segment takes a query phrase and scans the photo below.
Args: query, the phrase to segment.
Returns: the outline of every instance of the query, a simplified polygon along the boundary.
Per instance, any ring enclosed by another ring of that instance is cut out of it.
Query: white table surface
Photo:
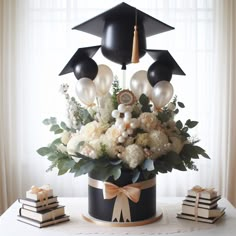
[[[180,236],[195,235],[218,236],[216,235],[231,236],[236,235],[236,209],[225,199],[221,199],[219,202],[219,206],[226,207],[226,214],[214,224],[209,224],[185,220],[175,218],[178,211],[180,211],[183,198],[170,198],[166,197],[157,199],[157,205],[163,212],[163,216],[161,220],[148,225],[135,227],[116,227],[98,226],[92,223],[86,222],[80,215],[87,212],[87,198],[59,198],[60,205],[65,205],[66,214],[70,215],[70,221],[44,228],[39,228],[17,221],[17,217],[21,204],[16,201],[0,218],[0,236],[22,235],[27,236],[53,236],[88,235],[92,236],[103,235],[164,235],[168,234]]]

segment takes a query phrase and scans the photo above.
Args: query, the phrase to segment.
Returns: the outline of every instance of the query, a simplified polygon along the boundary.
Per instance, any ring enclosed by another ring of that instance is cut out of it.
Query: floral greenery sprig
[[[116,95],[121,91],[117,78],[113,83],[113,95],[108,95],[97,102],[103,106],[97,109],[100,112],[96,114],[96,108],[92,110],[88,110],[84,108],[77,102],[75,98],[70,98],[68,91],[68,87],[63,86],[63,93],[69,105],[68,112],[69,124],[62,122],[58,124],[57,119],[52,117],[44,120],[43,123],[49,126],[51,131],[58,137],[47,146],[40,148],[36,151],[42,156],[47,156],[48,160],[52,163],[48,170],[55,168],[59,169],[58,176],[68,172],[73,173],[75,177],[91,172],[95,173],[98,178],[102,180],[107,180],[110,176],[118,180],[123,170],[128,170],[133,172],[133,182],[137,181],[140,175],[147,178],[150,175],[170,172],[174,169],[182,171],[198,169],[193,161],[201,157],[209,158],[204,149],[196,145],[199,140],[192,140],[190,135],[189,130],[195,127],[199,122],[188,119],[185,123],[179,120],[175,121],[175,116],[185,107],[183,103],[178,101],[176,97],[168,104],[159,111],[155,111],[148,97],[142,94],[137,102],[131,106],[127,106],[118,103]]]

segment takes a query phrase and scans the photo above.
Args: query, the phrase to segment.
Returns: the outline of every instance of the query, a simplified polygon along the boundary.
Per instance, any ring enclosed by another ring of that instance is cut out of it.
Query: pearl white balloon
[[[152,96],[152,101],[154,104],[156,108],[161,108],[165,106],[171,99],[173,95],[174,91],[173,87],[170,82],[166,81],[160,81],[153,87]]]
[[[113,110],[111,115],[112,115],[113,118],[119,118],[120,116],[120,112],[117,110]]]
[[[123,104],[119,104],[117,109],[118,109],[119,112],[124,113],[126,110],[126,106]]]
[[[78,80],[76,86],[76,93],[81,102],[88,106],[93,104],[94,101],[96,97],[96,89],[94,84],[92,80],[88,78],[85,77]]]
[[[130,84],[130,88],[131,90],[134,94],[137,100],[143,94],[150,98],[151,96],[152,88],[148,80],[147,75],[147,71],[143,70],[141,70],[137,72],[131,77]]]
[[[98,71],[97,75],[94,80],[94,84],[95,82],[97,96],[101,97],[102,96],[106,95],[109,91],[112,84],[113,78],[113,73],[111,69],[107,66],[103,64],[102,64],[98,66]]]

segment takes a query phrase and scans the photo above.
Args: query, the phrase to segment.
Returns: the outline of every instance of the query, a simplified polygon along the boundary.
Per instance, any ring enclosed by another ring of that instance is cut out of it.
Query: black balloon
[[[172,77],[172,68],[169,67],[169,66],[159,62],[160,61],[156,61],[150,66],[147,72],[147,74],[148,80],[152,87],[154,87],[157,82],[165,80],[166,81],[170,81]]]
[[[131,63],[132,47],[133,38],[134,30],[134,21],[128,21],[124,18],[118,18],[120,19],[111,20],[105,24],[104,29],[104,33],[102,39],[102,53],[105,57],[114,62],[120,64],[124,66]],[[143,24],[140,23],[138,26],[138,31],[139,53],[139,58],[145,55],[146,43],[146,39],[144,31]]]
[[[89,58],[87,58],[83,60],[74,65],[74,74],[75,76],[78,80],[85,77],[91,79],[91,80],[95,79],[96,76],[98,72],[98,67],[96,63],[93,59]]]

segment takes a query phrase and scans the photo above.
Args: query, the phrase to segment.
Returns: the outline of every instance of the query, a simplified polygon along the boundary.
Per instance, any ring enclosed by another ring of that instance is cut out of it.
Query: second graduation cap
[[[181,75],[186,75],[171,55],[168,50],[146,50],[147,52],[155,61],[149,68],[147,73],[148,79],[151,85],[153,86],[158,82],[163,80],[170,81],[172,77],[172,74]]]
[[[98,70],[97,64],[96,63],[92,58],[96,53],[100,47],[101,46],[92,46],[94,47],[89,47],[79,48],[66,65],[60,73],[59,75],[63,75],[69,73],[74,72],[75,75],[77,79],[79,79],[83,77],[87,77],[91,79],[93,79],[96,77]]]
[[[122,65],[124,67],[131,62],[132,46],[133,42],[134,26],[137,25],[138,35],[138,40],[139,58],[145,55],[146,43],[146,37],[147,37],[164,32],[174,29],[174,28],[164,23],[141,11],[125,3],[121,3],[107,11],[81,24],[74,27],[74,29],[89,33],[102,38],[101,49],[104,56],[110,60],[117,63]]]

